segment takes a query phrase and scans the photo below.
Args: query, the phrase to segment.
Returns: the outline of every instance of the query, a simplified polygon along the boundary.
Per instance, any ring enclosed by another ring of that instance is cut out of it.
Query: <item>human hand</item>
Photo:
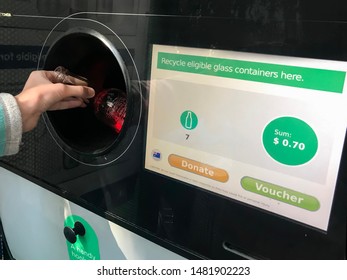
[[[23,132],[31,131],[36,126],[41,114],[49,110],[58,110],[69,109],[79,107],[86,107],[89,98],[92,98],[95,94],[94,89],[87,86],[86,82],[73,77],[69,76],[69,80],[73,85],[62,84],[59,80],[58,73],[53,71],[45,71],[33,71],[30,75],[21,93],[15,96],[17,102],[22,116],[23,128]]]

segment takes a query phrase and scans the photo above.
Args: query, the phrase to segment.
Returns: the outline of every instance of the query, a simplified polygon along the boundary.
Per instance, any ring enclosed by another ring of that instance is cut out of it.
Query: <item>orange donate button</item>
[[[228,173],[225,170],[208,165],[197,161],[182,157],[177,155],[171,154],[168,159],[170,165],[172,166],[189,172],[206,177],[223,183],[228,181],[229,177]]]

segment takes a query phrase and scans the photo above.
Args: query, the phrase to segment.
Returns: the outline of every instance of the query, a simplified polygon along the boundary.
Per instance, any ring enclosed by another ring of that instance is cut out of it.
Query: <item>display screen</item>
[[[343,62],[227,51],[211,49],[204,49],[159,45],[153,45],[152,56],[145,168],[152,171],[226,197],[291,219],[322,230],[327,230],[345,136],[347,121],[347,104],[345,83],[347,63]]]

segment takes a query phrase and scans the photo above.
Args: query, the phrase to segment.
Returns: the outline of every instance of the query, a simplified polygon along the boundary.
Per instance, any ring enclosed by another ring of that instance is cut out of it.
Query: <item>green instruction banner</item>
[[[329,92],[342,93],[343,90],[346,72],[342,71],[321,69],[293,66],[255,62],[220,58],[160,52],[158,54],[157,68],[167,70],[222,77],[273,84],[302,88],[325,91]]]

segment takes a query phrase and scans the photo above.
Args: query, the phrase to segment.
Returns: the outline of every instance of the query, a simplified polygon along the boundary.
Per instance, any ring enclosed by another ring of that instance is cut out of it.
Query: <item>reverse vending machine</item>
[[[19,93],[31,70],[51,70],[62,69],[85,79],[97,94],[86,108],[45,112],[35,130],[23,135],[23,141],[19,154],[1,158],[0,181],[0,204],[1,234],[8,258],[23,259],[320,259],[346,259],[346,215],[347,205],[345,133],[347,125],[346,50],[346,25],[344,16],[347,6],[340,1],[330,1],[328,10],[324,1],[217,1],[124,1],[12,1],[0,3],[0,88],[2,92]]]

